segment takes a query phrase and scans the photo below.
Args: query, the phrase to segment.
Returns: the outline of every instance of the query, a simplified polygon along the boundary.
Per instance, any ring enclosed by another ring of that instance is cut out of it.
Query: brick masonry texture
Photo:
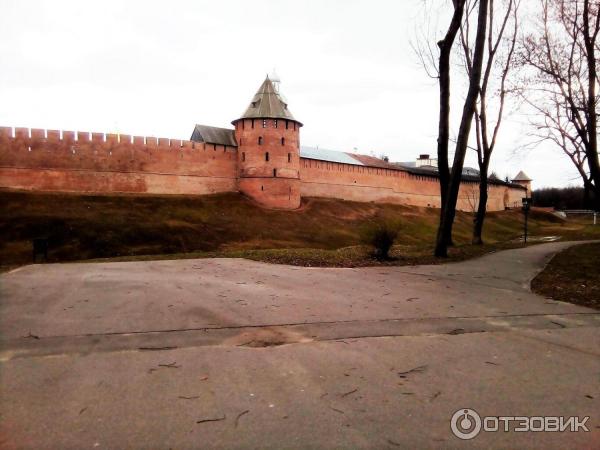
[[[412,174],[407,171],[381,168],[359,166],[340,163],[320,161],[302,158],[300,167],[301,195],[309,197],[327,197],[364,202],[391,203],[440,208],[440,195],[439,182],[438,177]],[[497,211],[519,206],[526,190],[495,184],[490,184],[488,194],[488,210]],[[475,211],[477,207],[479,184],[473,181],[463,181],[460,188],[457,209],[465,211]]]
[[[237,147],[162,138],[82,132],[0,127],[0,187],[38,191],[200,195],[222,192],[240,191],[267,208],[298,209],[302,197],[326,197],[365,202],[393,203],[429,207],[439,207],[439,185],[436,177],[412,174],[404,170],[387,169],[321,161],[299,157],[300,123],[283,120],[266,119],[264,125],[262,119],[244,119],[234,122]],[[498,184],[490,184],[488,210],[495,211],[518,206],[527,190]],[[461,185],[458,204],[459,210],[474,211],[477,201],[478,183],[465,180]]]
[[[195,195],[236,191],[237,152],[235,147],[224,146],[161,138],[95,133],[17,128],[13,137],[12,128],[0,128],[0,187],[43,191],[144,193],[155,194],[190,194]]]
[[[236,141],[238,145],[238,164],[239,190],[263,205],[269,207],[289,209],[295,209],[299,207],[301,202],[300,177],[299,136],[300,125],[296,121],[281,119],[242,119],[234,122],[235,127]]]

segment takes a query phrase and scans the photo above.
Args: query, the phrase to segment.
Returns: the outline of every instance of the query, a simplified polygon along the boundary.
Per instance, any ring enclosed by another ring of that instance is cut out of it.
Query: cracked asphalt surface
[[[28,266],[0,275],[0,447],[5,448],[166,448],[600,448],[600,312],[540,297],[529,292],[529,282],[554,254],[571,243],[552,243],[496,253],[466,262],[435,266],[340,269],[307,268],[272,265],[237,259],[217,259],[108,263],[62,264]],[[452,436],[449,418],[460,408],[473,408],[483,416],[569,415],[589,416],[587,433],[482,433],[470,442]]]

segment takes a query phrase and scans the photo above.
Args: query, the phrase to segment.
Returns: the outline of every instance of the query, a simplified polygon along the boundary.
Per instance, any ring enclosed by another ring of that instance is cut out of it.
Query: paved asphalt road
[[[0,275],[0,448],[53,449],[326,448],[600,448],[600,315],[597,311],[539,297],[529,291],[529,282],[555,252],[570,244],[554,243],[498,253],[467,262],[438,266],[344,269],[303,268],[271,265],[236,259],[216,259],[115,263],[32,265]],[[482,432],[471,441],[461,441],[450,432],[450,417],[460,408],[473,408],[482,416],[591,416],[586,425],[590,432]]]

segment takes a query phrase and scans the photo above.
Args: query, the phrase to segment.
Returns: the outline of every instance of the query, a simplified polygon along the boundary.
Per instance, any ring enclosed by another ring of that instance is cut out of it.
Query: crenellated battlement
[[[200,143],[187,140],[155,137],[156,136],[138,136],[125,134],[81,131],[74,131],[0,126],[0,138],[9,139],[31,144],[56,143],[60,142],[64,143],[75,144],[101,143],[127,145],[144,146],[152,148],[220,150],[227,152],[234,152],[238,149],[233,146],[214,144]]]
[[[301,205],[301,197],[329,197],[366,202],[386,202],[431,207],[440,207],[439,179],[428,172],[415,173],[398,167],[374,163],[363,165],[324,159],[302,158],[300,152],[300,129],[302,125],[290,112],[287,102],[267,76],[241,117],[232,122],[236,130],[196,124],[192,137],[193,141],[149,136],[138,136],[126,134],[13,127],[0,127],[0,188],[39,191],[200,195],[221,192],[241,192],[264,206],[293,210]],[[489,183],[488,210],[499,210],[516,205],[531,181],[521,172],[517,179],[523,186]],[[462,181],[459,193],[458,209],[472,210],[478,190],[478,181],[466,178]]]
[[[344,198],[349,200],[385,202],[439,207],[439,183],[436,177],[414,174],[404,171],[299,158],[295,149],[299,140],[288,138],[284,147],[279,137],[270,139],[268,134],[278,130],[269,121],[264,129],[261,120],[256,130],[264,140],[263,145],[257,145],[249,152],[247,144],[240,148],[232,146],[150,136],[137,136],[125,134],[13,127],[0,127],[0,188],[12,188],[39,191],[88,192],[106,192],[198,195],[241,190],[256,198],[278,199],[279,203],[270,206],[285,207],[292,195]],[[517,204],[523,194],[522,190],[498,185],[490,185],[488,210],[499,210]],[[477,184],[474,180],[461,183],[458,207],[463,210],[471,210]],[[250,136],[240,136],[239,141],[254,142]]]
[[[236,190],[237,148],[232,146],[193,142],[185,140],[123,134],[80,131],[67,131],[17,127],[0,127],[0,187],[34,190],[86,192],[119,192],[173,194],[203,194]]]

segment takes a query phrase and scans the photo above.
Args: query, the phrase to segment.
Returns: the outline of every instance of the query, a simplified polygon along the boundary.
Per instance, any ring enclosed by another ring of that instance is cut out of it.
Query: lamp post
[[[530,197],[526,197],[522,198],[522,209],[524,213],[524,242],[525,246],[527,244],[528,228],[528,214],[530,209],[532,198]]]

